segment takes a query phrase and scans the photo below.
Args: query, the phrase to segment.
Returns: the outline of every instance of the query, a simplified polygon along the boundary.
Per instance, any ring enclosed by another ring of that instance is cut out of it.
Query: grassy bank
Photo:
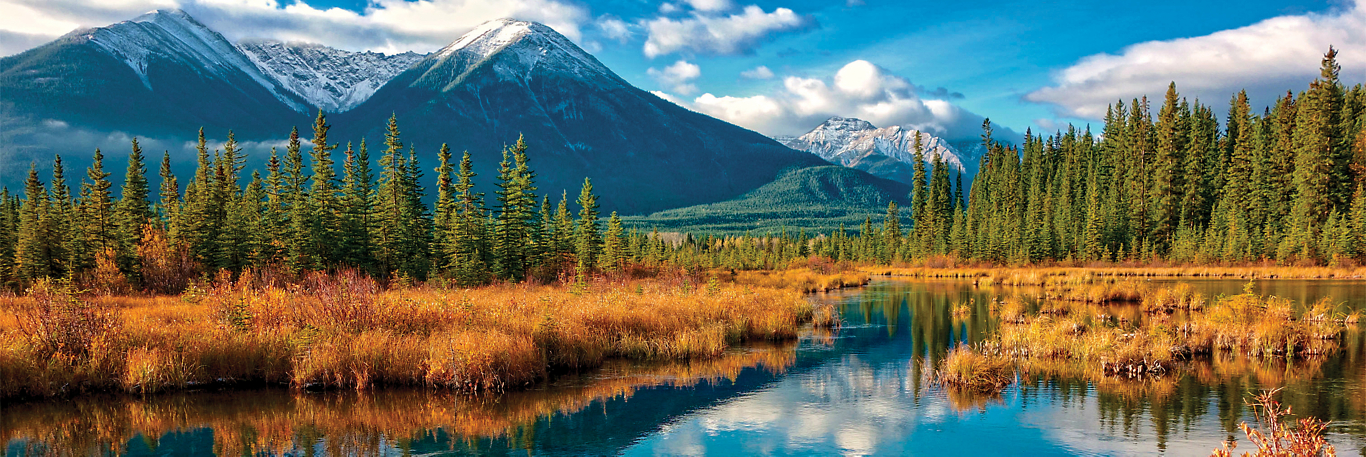
[[[378,385],[428,386],[470,392],[503,391],[529,385],[556,372],[597,367],[609,359],[674,360],[717,357],[737,342],[794,339],[800,326],[816,317],[827,325],[837,320],[832,310],[817,310],[798,291],[714,282],[703,287],[685,278],[594,282],[585,288],[520,285],[458,290],[423,287],[400,287],[384,290],[366,276],[345,273],[315,276],[293,285],[247,274],[237,281],[221,280],[211,287],[196,288],[179,297],[86,297],[56,283],[41,283],[27,296],[0,299],[7,318],[0,325],[0,397],[40,397],[102,391],[152,392],[213,384],[282,384],[311,389],[339,388],[364,389]]]
[[[1001,285],[1041,285],[1084,282],[1107,278],[1176,277],[1203,278],[1274,279],[1366,279],[1366,267],[1222,266],[1106,266],[1088,267],[1063,267],[919,266],[865,266],[859,269],[869,274],[881,276],[899,276],[925,278],[958,278],[975,279]]]
[[[947,385],[984,391],[996,391],[1006,386],[996,381],[1011,378],[1016,371],[1046,376],[1056,374],[1104,383],[1117,379],[1144,381],[1155,378],[1175,378],[1188,361],[1213,358],[1255,361],[1314,360],[1336,353],[1343,332],[1360,321],[1360,312],[1339,309],[1330,298],[1300,306],[1285,298],[1247,293],[1232,296],[1204,297],[1185,284],[1161,287],[1104,280],[1090,284],[1053,285],[1017,295],[993,301],[989,309],[1003,324],[996,334],[972,347],[953,350],[941,364],[938,380]]]
[[[328,455],[378,455],[386,444],[407,451],[410,443],[433,435],[440,429],[464,442],[478,438],[506,439],[511,446],[528,433],[534,433],[535,421],[579,412],[599,401],[632,397],[640,389],[661,387],[684,388],[736,379],[743,370],[757,368],[781,373],[796,361],[795,342],[759,344],[706,359],[649,363],[606,362],[599,373],[549,388],[509,393],[492,397],[463,395],[454,391],[422,389],[385,389],[372,391],[309,393],[283,389],[222,392],[171,393],[150,396],[113,394],[77,397],[67,401],[30,402],[7,406],[0,418],[0,442],[23,440],[43,454],[78,455],[121,453],[128,442],[139,435],[153,441],[171,432],[212,428],[215,455],[280,455],[317,445],[309,436],[328,436],[322,443]]]

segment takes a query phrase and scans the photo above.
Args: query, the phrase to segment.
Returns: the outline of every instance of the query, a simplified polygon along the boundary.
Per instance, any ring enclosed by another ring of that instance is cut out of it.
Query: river
[[[1236,425],[1254,419],[1244,399],[1263,388],[1284,387],[1280,398],[1297,412],[1331,420],[1328,438],[1340,455],[1366,455],[1366,341],[1354,326],[1344,333],[1339,353],[1320,360],[1260,361],[1225,355],[1188,364],[1180,375],[1145,383],[1092,383],[1077,379],[1031,376],[997,396],[958,395],[930,383],[933,367],[951,346],[990,336],[998,324],[985,309],[990,300],[1013,289],[978,287],[966,281],[916,281],[888,279],[864,287],[812,296],[838,306],[846,324],[836,332],[811,331],[795,342],[747,345],[714,360],[674,363],[614,363],[587,373],[562,375],[531,390],[478,398],[422,390],[382,389],[366,393],[338,392],[307,393],[281,389],[177,393],[140,397],[110,395],[0,406],[0,435],[8,455],[23,456],[48,453],[140,455],[312,454],[457,455],[743,455],[760,454],[1005,455],[1205,455],[1233,436],[1244,451],[1250,446]],[[1279,295],[1304,304],[1330,295],[1345,309],[1366,309],[1366,281],[1275,280],[1256,283],[1258,293]],[[1208,295],[1240,293],[1244,280],[1184,280]],[[971,316],[952,317],[953,303],[973,303]]]

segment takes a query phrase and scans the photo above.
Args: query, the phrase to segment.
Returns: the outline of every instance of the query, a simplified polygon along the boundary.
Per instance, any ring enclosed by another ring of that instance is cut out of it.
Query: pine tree
[[[291,271],[298,273],[314,267],[312,236],[310,232],[312,225],[312,215],[310,194],[305,186],[309,179],[304,172],[304,161],[301,149],[301,143],[296,126],[292,131],[287,144],[283,165],[284,196],[287,226],[284,242],[285,246],[284,253],[285,264]]]
[[[313,173],[311,178],[308,207],[309,215],[309,228],[308,255],[316,268],[335,264],[340,256],[339,247],[342,206],[337,194],[336,174],[331,151],[338,147],[334,144],[329,144],[327,136],[330,127],[327,123],[323,112],[319,110],[313,126],[314,133],[310,167]]]
[[[1335,207],[1336,167],[1335,161],[1340,152],[1338,134],[1341,93],[1341,88],[1338,84],[1339,67],[1336,63],[1336,50],[1331,47],[1323,60],[1320,78],[1314,81],[1299,103],[1294,136],[1296,163],[1294,172],[1295,200],[1291,216],[1292,250],[1305,257],[1318,258],[1312,247],[1318,239],[1322,226]]]
[[[136,138],[134,138],[120,198],[116,208],[116,219],[118,223],[118,260],[120,268],[125,272],[135,277],[139,268],[136,250],[142,238],[144,226],[151,222],[153,215],[149,199],[149,190],[143,154]]]
[[[169,231],[172,227],[176,227],[181,205],[180,192],[178,182],[171,168],[169,151],[164,151],[159,171],[159,175],[161,179],[158,208],[160,213],[162,226]]]
[[[499,211],[495,232],[494,254],[496,259],[495,264],[495,272],[500,278],[515,281],[521,281],[530,265],[529,260],[533,256],[528,247],[531,243],[532,225],[535,217],[534,176],[529,167],[524,138],[519,137],[517,143],[512,147],[504,151],[499,173],[497,199],[499,203]]]
[[[43,229],[49,232],[44,236],[48,241],[50,247],[51,271],[54,276],[73,277],[89,266],[93,257],[85,247],[85,232],[88,227],[77,211],[64,175],[64,166],[60,154],[54,157],[52,181],[50,187],[51,202],[47,221],[43,225]]]
[[[80,208],[87,229],[88,245],[96,253],[103,252],[108,249],[115,249],[118,242],[116,234],[114,230],[115,222],[112,193],[112,183],[108,180],[110,173],[105,172],[102,165],[103,156],[99,149],[96,149],[91,166],[87,169],[87,181],[83,181],[82,186]]]
[[[1184,186],[1182,179],[1186,141],[1184,127],[1180,121],[1183,116],[1178,105],[1179,98],[1174,81],[1169,87],[1155,127],[1156,139],[1152,167],[1152,183],[1147,196],[1151,200],[1152,240],[1165,247],[1169,245],[1179,223],[1181,197]]]
[[[25,194],[19,215],[18,233],[16,245],[16,263],[17,275],[21,280],[30,281],[50,276],[52,272],[51,243],[48,237],[49,233],[45,226],[48,222],[48,214],[51,206],[47,190],[38,177],[36,166],[31,165],[25,184]]]
[[[901,238],[902,234],[900,226],[900,219],[898,210],[895,200],[888,203],[887,213],[884,222],[883,231],[885,237],[884,244],[887,250],[882,261],[889,262],[896,260],[896,253],[900,251]]]
[[[453,168],[451,164],[451,155],[448,145],[443,144],[438,154],[438,165],[435,170],[437,174],[437,200],[435,204],[434,219],[433,265],[435,270],[439,272],[444,272],[452,266],[451,254],[457,250],[452,245],[454,239],[457,207],[455,199],[452,177]]]
[[[452,186],[454,204],[452,229],[449,239],[447,255],[456,270],[456,278],[459,285],[468,286],[482,284],[487,280],[483,236],[484,219],[483,194],[475,192],[473,180],[476,174],[473,170],[471,155],[466,150],[461,159],[455,182]]]
[[[575,229],[575,254],[578,266],[577,275],[582,278],[594,270],[598,256],[601,252],[601,239],[598,218],[598,209],[597,198],[592,192],[592,185],[590,179],[586,178],[577,201],[580,208]]]
[[[607,232],[604,238],[602,259],[603,269],[609,271],[618,271],[624,266],[626,258],[624,232],[622,221],[614,210],[610,215]]]
[[[263,211],[263,228],[267,240],[260,246],[261,252],[260,256],[262,264],[277,264],[283,261],[288,240],[288,232],[291,226],[288,219],[289,211],[289,190],[286,185],[282,168],[277,149],[272,146],[270,156],[267,162],[267,174],[264,185],[266,196],[266,201]]]
[[[366,142],[362,140],[358,151],[354,151],[348,142],[345,161],[343,165],[342,204],[343,208],[339,246],[342,264],[354,267],[369,267],[373,262],[371,237],[373,208],[372,199],[372,179]]]

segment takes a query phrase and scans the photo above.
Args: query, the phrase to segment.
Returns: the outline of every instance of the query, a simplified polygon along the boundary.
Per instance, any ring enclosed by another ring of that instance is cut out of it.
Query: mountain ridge
[[[937,157],[959,172],[967,172],[961,153],[950,143],[929,133],[912,130],[896,125],[881,128],[861,119],[836,116],[825,121],[807,133],[797,137],[778,137],[778,141],[791,148],[812,153],[833,163],[866,171],[876,176],[906,183],[913,183],[914,151],[915,136],[920,136],[924,162],[930,163]]]

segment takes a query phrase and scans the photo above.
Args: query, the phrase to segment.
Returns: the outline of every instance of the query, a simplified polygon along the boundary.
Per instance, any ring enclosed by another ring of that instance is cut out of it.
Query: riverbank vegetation
[[[630,399],[641,389],[662,388],[688,389],[699,385],[732,383],[746,370],[765,370],[772,373],[783,373],[796,361],[795,342],[780,342],[773,344],[754,344],[704,360],[640,362],[609,361],[593,376],[574,377],[549,388],[514,392],[497,396],[470,396],[446,390],[396,389],[310,393],[284,389],[139,395],[113,394],[80,397],[58,402],[30,402],[7,404],[0,420],[0,440],[14,446],[19,439],[31,454],[80,455],[128,452],[125,445],[147,443],[155,452],[158,439],[169,433],[212,428],[212,451],[217,455],[283,454],[322,445],[328,455],[376,455],[396,449],[411,451],[415,442],[447,434],[453,446],[477,446],[477,440],[495,440],[487,446],[518,447],[530,444],[520,440],[533,434],[538,419],[563,420],[597,402]],[[313,441],[318,435],[329,439]]]
[[[1105,280],[1101,284],[1114,290],[1141,290],[1138,300],[1075,299],[1075,297],[1095,297],[1095,284],[1056,284],[993,300],[988,310],[1002,323],[996,333],[973,346],[956,349],[941,363],[939,380],[948,386],[1002,389],[1005,385],[964,381],[983,377],[965,375],[979,372],[1041,374],[1067,373],[1098,382],[1116,378],[1140,381],[1153,378],[1178,377],[1185,362],[1219,355],[1254,360],[1304,360],[1326,357],[1336,352],[1345,330],[1359,322],[1360,312],[1343,308],[1327,297],[1315,303],[1297,304],[1280,297],[1255,295],[1250,282],[1242,295],[1205,297],[1186,284],[1158,287]]]
[[[348,270],[333,275],[311,274],[299,283],[276,282],[270,275],[246,271],[235,280],[225,274],[212,284],[194,287],[182,297],[85,296],[60,281],[40,281],[27,296],[0,299],[9,321],[1,322],[0,397],[36,397],[111,390],[146,392],[210,385],[288,385],[305,389],[366,389],[372,386],[424,386],[468,392],[504,391],[544,380],[552,373],[593,368],[610,359],[679,360],[717,357],[739,342],[795,339],[799,327],[819,314],[818,323],[831,326],[837,319],[833,310],[819,310],[798,291],[715,283],[705,287],[688,277],[588,282],[577,287],[506,285],[461,289],[414,286],[383,289],[369,276]]]

